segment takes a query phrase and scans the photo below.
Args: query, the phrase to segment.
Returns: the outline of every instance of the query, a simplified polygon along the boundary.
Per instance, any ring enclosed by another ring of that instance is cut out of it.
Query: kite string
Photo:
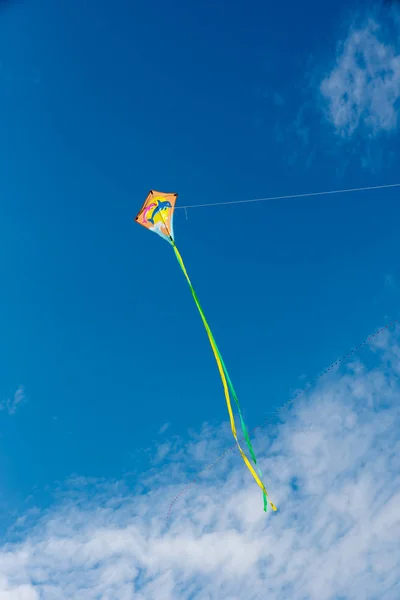
[[[313,380],[295,393],[293,398],[277,409],[273,413],[275,414],[291,405],[295,400],[306,392],[311,386],[316,384],[320,380],[335,367],[343,362],[369,343],[372,339],[377,337],[387,330],[391,326],[399,324],[399,320],[395,319],[384,327],[381,328],[369,336],[360,344],[341,357],[333,363],[326,369],[318,374]],[[227,454],[237,447],[235,443],[228,448],[206,467],[188,484],[173,499],[169,507],[166,518],[168,520],[172,509],[177,500],[187,492],[196,482],[201,475],[213,467]],[[266,426],[268,423],[268,419],[264,423],[256,426],[250,430],[251,433]]]
[[[355,188],[341,189],[325,191],[305,193],[288,195],[274,196],[259,198],[248,199],[197,204],[181,206],[175,206],[175,210],[181,209],[185,209],[185,210],[193,208],[210,207],[226,205],[242,204],[260,202],[264,202],[276,200],[290,199],[294,199],[328,195],[341,194],[355,192],[378,190],[393,188],[400,188],[400,183],[395,183],[393,184],[387,184],[375,186],[370,186]]]

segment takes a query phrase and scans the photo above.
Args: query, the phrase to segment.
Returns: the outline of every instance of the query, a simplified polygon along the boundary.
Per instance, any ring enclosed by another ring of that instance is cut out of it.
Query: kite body
[[[262,474],[257,465],[257,461],[254,453],[246,426],[243,419],[238,399],[230,377],[204,314],[180,254],[175,244],[173,230],[173,215],[178,194],[158,192],[151,190],[148,195],[141,209],[135,219],[139,224],[156,233],[172,245],[175,255],[186,279],[199,312],[210,342],[221,378],[229,415],[232,433],[244,462],[262,491],[264,500],[264,510],[267,511],[268,504],[267,499],[268,495],[265,487],[261,479]],[[231,404],[231,396],[237,407],[244,437],[253,462],[257,470],[256,472],[240,445],[237,436],[236,427]],[[276,512],[276,506],[269,500],[270,507]]]
[[[139,224],[156,233],[169,242],[172,243],[174,235],[173,230],[173,215],[177,194],[167,194],[152,190],[149,193],[141,209],[135,219]]]

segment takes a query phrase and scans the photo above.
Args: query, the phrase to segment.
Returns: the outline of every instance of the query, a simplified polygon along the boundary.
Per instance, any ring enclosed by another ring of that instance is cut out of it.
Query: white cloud
[[[170,423],[168,422],[167,422],[161,426],[158,433],[161,434],[165,433],[168,429],[170,427]]]
[[[391,273],[386,273],[385,276],[384,281],[385,279],[385,286],[390,287],[396,286],[395,285],[395,279],[393,274]]]
[[[13,397],[13,398],[7,400],[7,409],[10,415],[16,414],[15,413],[19,405],[25,401],[26,399],[25,391],[23,386],[20,386],[16,391]]]
[[[391,291],[392,292],[396,292],[398,288],[396,277],[393,273],[386,273],[384,277],[384,284],[386,289]]]
[[[285,102],[285,101],[282,95],[280,95],[276,90],[274,93],[274,102],[276,106],[283,106]]]
[[[351,29],[346,41],[340,45],[335,66],[329,75],[322,81],[320,90],[327,103],[327,114],[337,133],[343,137],[350,137],[357,131],[363,129],[372,137],[384,132],[390,132],[397,129],[399,119],[400,99],[400,53],[394,44],[398,43],[399,34],[393,36],[392,40],[383,41],[382,27],[374,20],[370,20],[363,28]]]
[[[210,426],[203,427],[202,436],[183,446],[174,439],[165,461],[140,482],[151,491],[126,492],[121,484],[78,480],[70,482],[67,495],[34,523],[19,521],[19,540],[0,546],[0,600],[62,600],[72,598],[92,600],[250,599],[333,600],[338,597],[353,600],[399,600],[400,560],[398,545],[400,534],[400,347],[397,338],[386,333],[373,341],[367,366],[357,359],[332,371],[319,385],[285,411],[285,423],[267,429],[254,440],[271,499],[279,506],[279,513],[263,514],[261,494],[236,453],[231,453],[175,504],[169,521],[165,520],[168,504],[182,487],[172,482],[183,458],[201,466],[206,457],[205,445],[214,451],[220,444]]]
[[[14,415],[19,405],[26,401],[25,390],[23,386],[19,386],[12,398],[8,398],[6,402],[0,404],[0,410],[6,409],[9,415]],[[1,600],[1,595],[0,599]]]

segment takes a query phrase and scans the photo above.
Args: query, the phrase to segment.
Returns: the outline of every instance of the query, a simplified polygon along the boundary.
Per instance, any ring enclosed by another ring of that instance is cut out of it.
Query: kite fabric
[[[177,194],[159,192],[152,190],[148,195],[141,209],[135,219],[136,222],[148,229],[155,232],[172,245],[175,255],[190,288],[194,300],[201,317],[204,326],[215,358],[222,382],[229,415],[232,433],[244,462],[263,493],[264,511],[268,510],[268,501],[273,511],[277,510],[276,506],[268,499],[268,495],[262,480],[262,473],[258,467],[256,457],[250,439],[248,431],[243,419],[237,395],[223,360],[198,299],[180,254],[174,240],[173,227],[173,216]],[[258,473],[254,469],[239,443],[230,397],[232,397],[238,409],[242,431],[250,454]]]

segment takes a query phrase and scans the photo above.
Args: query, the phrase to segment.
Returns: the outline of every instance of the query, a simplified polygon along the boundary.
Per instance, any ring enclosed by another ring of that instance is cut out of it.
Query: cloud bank
[[[70,481],[48,512],[22,516],[0,549],[0,600],[61,600],[73,598],[92,600],[250,599],[303,600],[365,599],[396,600],[400,597],[400,419],[400,334],[387,332],[372,342],[362,361],[355,358],[330,373],[324,380],[285,410],[282,421],[266,429],[254,441],[271,499],[279,506],[279,513],[262,513],[262,496],[236,453],[230,453],[176,504],[168,522],[165,517],[170,500],[180,490],[183,463],[199,470],[221,444],[216,430],[208,426],[186,446],[174,439],[161,454],[155,449],[157,463],[134,488],[122,482],[102,482],[77,479]]]

